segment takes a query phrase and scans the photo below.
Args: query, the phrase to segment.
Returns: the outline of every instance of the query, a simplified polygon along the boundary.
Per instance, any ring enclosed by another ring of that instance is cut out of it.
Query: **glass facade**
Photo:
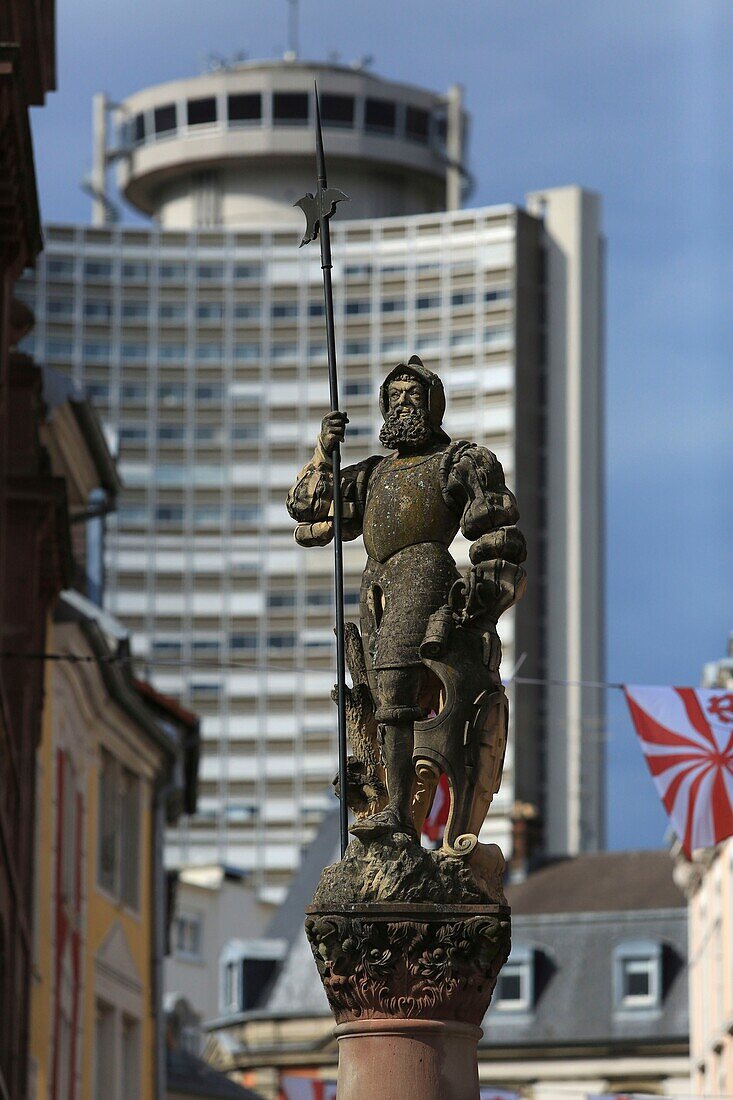
[[[253,870],[266,896],[279,897],[323,814],[335,804],[329,787],[337,766],[335,708],[329,698],[334,676],[330,547],[305,551],[295,546],[285,504],[288,487],[313,448],[328,397],[320,266],[315,252],[298,248],[300,233],[177,232],[49,226],[38,270],[23,277],[20,291],[36,312],[34,356],[63,370],[93,397],[118,458],[125,491],[108,525],[106,605],[133,630],[135,651],[154,684],[203,716],[199,813],[170,833],[169,856],[172,863],[221,861]],[[515,287],[518,281],[515,208],[495,208],[332,226],[338,348],[343,397],[351,422],[343,458],[348,464],[380,451],[377,390],[387,370],[416,351],[444,378],[448,401],[445,426],[453,438],[471,438],[495,450],[515,487]],[[514,795],[512,751],[487,835],[508,848],[509,817]],[[361,541],[345,545],[347,615],[356,616],[364,555]],[[513,618],[502,620],[505,669],[513,664]],[[412,119],[416,139],[424,123]],[[465,544],[455,548],[465,562]]]

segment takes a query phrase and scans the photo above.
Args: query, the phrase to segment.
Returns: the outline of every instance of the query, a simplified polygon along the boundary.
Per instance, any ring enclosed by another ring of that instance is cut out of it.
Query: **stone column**
[[[509,909],[505,904],[373,903],[326,907],[312,906],[307,910],[306,931],[337,1026],[335,1033],[339,1044],[338,1100],[478,1100],[477,1044],[482,1032],[480,1026],[510,945]]]

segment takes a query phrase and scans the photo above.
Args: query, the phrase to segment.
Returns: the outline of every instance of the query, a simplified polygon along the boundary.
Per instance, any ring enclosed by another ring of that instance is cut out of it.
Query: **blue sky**
[[[733,389],[733,220],[731,216],[733,127],[733,5],[724,0],[506,0],[300,0],[300,53],[321,60],[336,52],[344,63],[371,54],[379,74],[440,89],[462,82],[472,120],[470,160],[477,185],[469,205],[522,201],[527,191],[573,182],[597,190],[603,195],[608,251],[607,384],[607,676],[614,682],[695,684],[703,662],[722,655],[733,623],[732,425]],[[43,217],[55,221],[88,221],[90,203],[77,186],[90,164],[91,95],[102,89],[118,99],[146,85],[202,71],[209,52],[230,57],[242,49],[251,59],[280,55],[287,46],[286,0],[128,0],[122,5],[92,0],[58,0],[59,89],[33,117]],[[609,846],[648,847],[662,844],[666,824],[618,693],[609,693],[608,736]]]

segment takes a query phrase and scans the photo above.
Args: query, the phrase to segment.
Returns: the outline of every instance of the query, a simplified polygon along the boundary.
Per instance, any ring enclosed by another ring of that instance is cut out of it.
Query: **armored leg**
[[[386,809],[356,824],[350,831],[361,838],[379,835],[389,831],[405,831],[415,834],[412,812],[412,802],[416,777],[412,758],[414,741],[414,721],[424,716],[424,709],[418,705],[422,679],[422,666],[410,666],[406,668],[376,670],[376,692],[378,704],[375,714],[379,727],[379,736],[385,768],[389,801]]]

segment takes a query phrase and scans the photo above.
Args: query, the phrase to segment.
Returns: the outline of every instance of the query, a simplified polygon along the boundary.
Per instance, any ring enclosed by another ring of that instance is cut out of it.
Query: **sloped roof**
[[[552,860],[532,871],[523,882],[506,885],[505,890],[513,916],[532,914],[599,912],[685,908],[686,900],[674,882],[672,860],[667,850],[602,852]]]
[[[168,1091],[201,1098],[201,1100],[262,1100],[260,1095],[234,1082],[224,1074],[214,1069],[200,1058],[181,1048],[167,1051],[166,1067]]]

